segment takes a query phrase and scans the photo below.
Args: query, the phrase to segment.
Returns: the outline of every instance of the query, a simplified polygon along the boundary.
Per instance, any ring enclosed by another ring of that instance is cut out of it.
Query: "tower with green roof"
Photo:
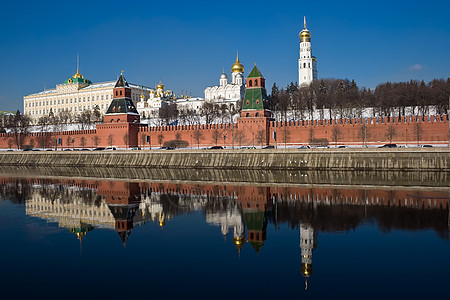
[[[265,87],[265,79],[256,65],[254,67],[246,79],[246,89],[242,106],[241,117],[270,117],[271,113],[268,107],[268,100],[267,93]]]
[[[271,111],[269,110],[267,93],[265,87],[265,79],[256,65],[254,67],[246,79],[246,89],[242,105],[241,115],[238,121],[238,130],[244,135],[243,142],[240,144],[247,146],[264,146],[269,144],[269,121],[272,121],[271,116]]]

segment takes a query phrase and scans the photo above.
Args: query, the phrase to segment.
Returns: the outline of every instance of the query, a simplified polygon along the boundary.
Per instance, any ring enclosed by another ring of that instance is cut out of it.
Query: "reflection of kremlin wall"
[[[238,186],[206,185],[112,181],[103,180],[95,181],[68,180],[64,181],[38,180],[25,180],[22,184],[31,186],[31,192],[26,200],[26,214],[55,222],[61,227],[68,228],[81,239],[90,230],[100,227],[116,230],[125,246],[134,226],[146,223],[151,220],[162,227],[172,218],[190,211],[204,210],[207,223],[218,226],[222,235],[227,236],[232,228],[233,243],[240,253],[247,242],[257,254],[261,251],[267,238],[267,225],[270,220],[276,224],[280,222],[288,222],[292,228],[299,227],[300,232],[301,264],[301,271],[306,280],[312,273],[312,253],[317,244],[317,230],[348,230],[363,221],[363,215],[370,218],[376,217],[381,228],[396,228],[407,229],[404,224],[410,224],[411,229],[434,228],[442,236],[448,229],[448,193],[444,192],[406,190],[349,189],[327,188]],[[0,182],[5,186],[14,181],[8,178],[0,178]],[[418,223],[414,216],[420,214],[422,221]]]

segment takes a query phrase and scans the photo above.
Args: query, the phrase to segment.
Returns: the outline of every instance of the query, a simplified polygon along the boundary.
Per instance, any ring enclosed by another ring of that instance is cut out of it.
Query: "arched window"
[[[255,86],[259,85],[258,84],[258,82],[255,78]]]
[[[259,114],[260,113],[256,112],[255,117],[259,117]]]
[[[249,80],[249,87],[253,86],[252,85],[252,80]]]
[[[246,117],[249,117],[251,115],[248,113],[246,113]]]
[[[305,62],[303,67],[306,68],[306,64]]]

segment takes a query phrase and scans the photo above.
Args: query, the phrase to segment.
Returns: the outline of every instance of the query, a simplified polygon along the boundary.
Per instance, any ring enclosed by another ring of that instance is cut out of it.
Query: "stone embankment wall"
[[[69,167],[73,166],[126,167],[181,168],[192,168],[201,169],[205,168],[224,169],[254,169],[328,170],[373,170],[428,171],[450,171],[450,148],[417,148],[415,149],[348,149],[280,150],[211,150],[195,151],[191,150],[165,151],[136,151],[60,152],[4,152],[0,154],[0,165],[53,166],[60,166]]]

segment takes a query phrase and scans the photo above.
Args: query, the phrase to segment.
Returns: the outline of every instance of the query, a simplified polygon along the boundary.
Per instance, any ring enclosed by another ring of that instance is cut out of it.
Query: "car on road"
[[[139,147],[135,147],[131,148],[131,150],[141,150],[141,148]]]
[[[92,150],[95,151],[102,151],[106,149],[103,147],[98,147]]]
[[[109,146],[104,150],[116,150],[116,147],[114,146]]]
[[[223,149],[223,146],[213,146],[208,149],[213,150]]]
[[[272,145],[269,145],[262,148],[263,149],[274,149],[276,148]]]
[[[386,144],[378,147],[379,148],[397,148],[397,145],[396,144],[388,143],[390,144]]]
[[[343,149],[344,148],[348,148],[348,146],[344,145],[342,145],[337,148]]]
[[[422,148],[431,148],[434,146],[427,144],[423,145],[422,144]]]
[[[312,148],[308,145],[301,145],[301,146],[297,148],[299,149],[310,149]]]

